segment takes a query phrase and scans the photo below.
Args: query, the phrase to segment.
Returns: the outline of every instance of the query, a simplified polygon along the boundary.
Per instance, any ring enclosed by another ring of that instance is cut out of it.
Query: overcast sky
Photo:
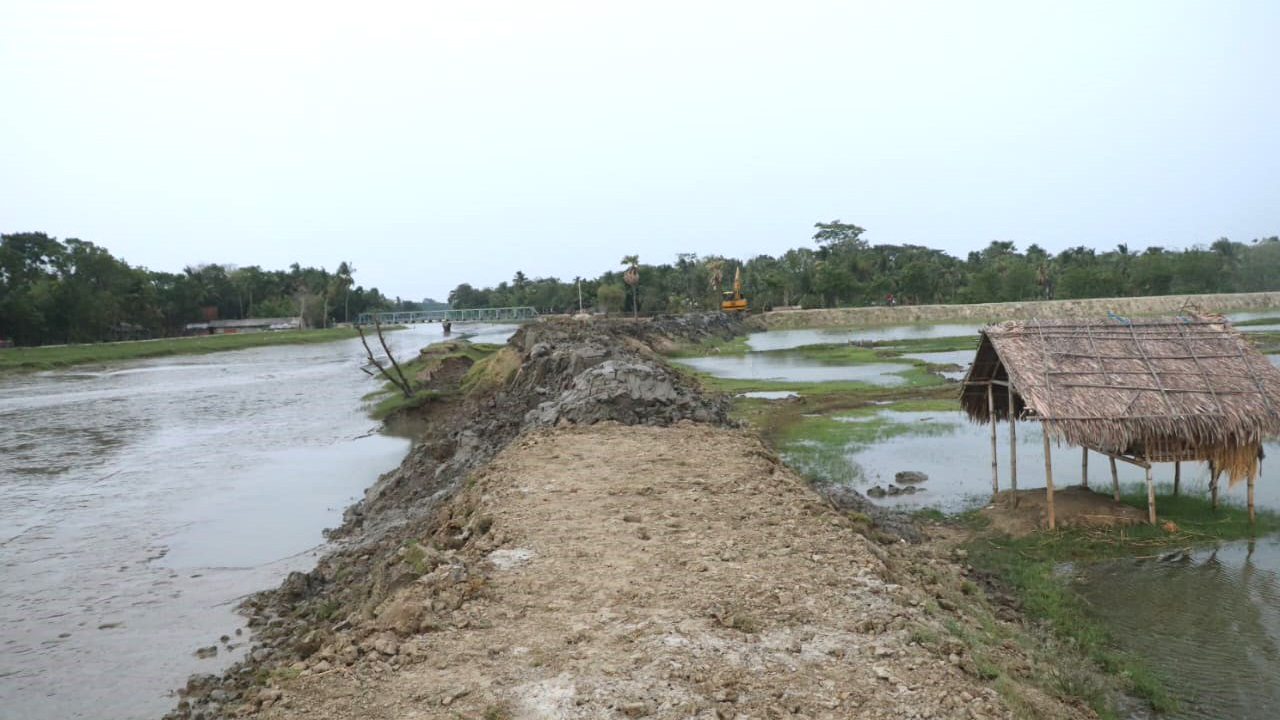
[[[460,282],[491,285],[522,269],[529,276],[594,276],[633,252],[646,262],[670,262],[678,252],[748,256],[809,244],[815,222],[838,218],[864,226],[872,243],[920,243],[962,255],[997,239],[1056,250],[1075,245],[1187,246],[1225,236],[1244,241],[1280,232],[1280,2],[873,2],[514,1],[320,2],[125,0],[0,0],[0,232],[36,230],[96,242],[132,263],[170,272],[203,261],[265,266],[355,264],[357,282],[406,298],[443,297]]]

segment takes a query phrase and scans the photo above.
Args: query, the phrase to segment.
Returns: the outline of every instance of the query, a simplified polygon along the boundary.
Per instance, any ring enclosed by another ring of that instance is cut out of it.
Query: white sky
[[[461,281],[490,286],[522,269],[528,276],[594,276],[631,252],[647,262],[670,262],[678,252],[750,256],[810,244],[813,223],[838,218],[864,226],[871,242],[918,242],[962,255],[997,239],[1058,250],[1075,244],[1183,247],[1225,236],[1244,241],[1280,232],[1280,2],[1108,2],[560,2],[318,2],[127,0],[0,0],[0,232],[36,230],[96,242],[134,264],[171,272],[201,261],[283,266],[356,264],[356,282],[411,299],[443,297]]]

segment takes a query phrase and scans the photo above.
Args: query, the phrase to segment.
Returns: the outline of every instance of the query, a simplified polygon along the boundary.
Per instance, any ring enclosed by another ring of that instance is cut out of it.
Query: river
[[[360,399],[379,384],[359,371],[365,355],[358,339],[313,345],[284,345],[213,354],[152,359],[0,378],[0,559],[0,717],[4,720],[129,720],[160,717],[176,700],[169,693],[194,672],[218,672],[245,652],[249,635],[233,608],[244,595],[277,584],[290,570],[310,568],[323,548],[321,530],[339,524],[342,512],[382,473],[395,467],[409,449],[408,440],[378,434]],[[420,325],[386,335],[396,355],[403,357],[440,338],[440,325]],[[455,326],[455,334],[476,333],[479,340],[502,341],[512,326]],[[212,645],[221,646],[215,658],[198,659],[192,651]]]

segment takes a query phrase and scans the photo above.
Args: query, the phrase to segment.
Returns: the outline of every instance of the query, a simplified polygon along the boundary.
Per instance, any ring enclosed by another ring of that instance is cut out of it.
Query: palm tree
[[[619,263],[628,267],[623,276],[624,281],[632,287],[633,315],[633,319],[638,318],[638,282],[639,278],[638,271],[638,255],[625,255]]]

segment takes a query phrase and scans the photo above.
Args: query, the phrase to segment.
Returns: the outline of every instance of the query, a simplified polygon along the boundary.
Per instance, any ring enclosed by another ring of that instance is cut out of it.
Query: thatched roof
[[[1226,470],[1252,473],[1259,444],[1264,437],[1280,435],[1280,372],[1226,321],[1196,317],[1129,319],[1116,317],[1097,320],[1046,320],[1008,321],[983,328],[976,357],[964,381],[960,402],[972,420],[989,422],[987,387],[992,386],[996,419],[1008,420],[1008,386],[1012,388],[1017,418],[1043,421],[1049,434],[1072,444],[1112,454],[1132,455],[1152,460],[1216,459]],[[1242,465],[1247,455],[1249,468]]]

